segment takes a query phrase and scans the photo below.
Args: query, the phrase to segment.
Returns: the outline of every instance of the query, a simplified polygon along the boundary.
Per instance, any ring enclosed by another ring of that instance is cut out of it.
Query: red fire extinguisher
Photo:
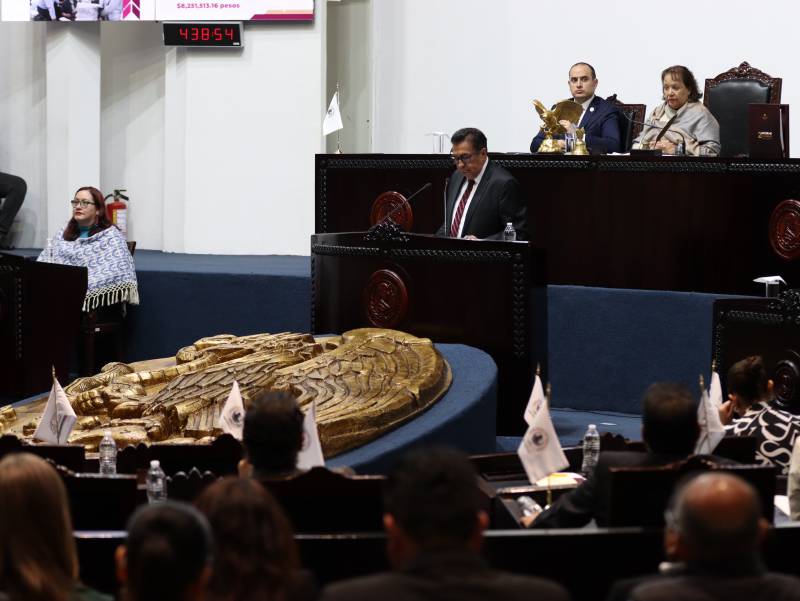
[[[127,189],[115,189],[113,193],[106,196],[105,201],[113,197],[113,201],[106,204],[107,217],[112,224],[116,225],[127,240],[127,212],[128,208],[126,202],[130,198],[123,194]]]

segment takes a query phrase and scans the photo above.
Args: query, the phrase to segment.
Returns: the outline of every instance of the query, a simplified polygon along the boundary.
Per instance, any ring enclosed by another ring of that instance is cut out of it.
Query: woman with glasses
[[[638,149],[646,148],[657,149],[668,155],[683,154],[694,156],[717,156],[720,152],[720,138],[719,125],[715,117],[700,101],[702,96],[695,78],[691,71],[685,66],[677,65],[666,68],[661,74],[663,98],[664,102],[654,109],[646,126],[634,141],[633,148]]]
[[[108,220],[103,194],[96,187],[80,187],[71,200],[72,216],[64,229],[48,241],[48,245],[39,256],[38,261],[59,264],[86,267],[88,271],[88,288],[83,310],[88,312],[101,307],[107,307],[125,303],[138,304],[138,288],[134,263],[122,233]]]

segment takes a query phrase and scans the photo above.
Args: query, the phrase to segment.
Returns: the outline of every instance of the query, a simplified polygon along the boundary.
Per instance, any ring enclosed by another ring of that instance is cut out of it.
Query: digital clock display
[[[163,37],[165,46],[214,47],[231,47],[235,48],[242,47],[241,22],[191,22],[187,23],[165,22],[163,26]]]

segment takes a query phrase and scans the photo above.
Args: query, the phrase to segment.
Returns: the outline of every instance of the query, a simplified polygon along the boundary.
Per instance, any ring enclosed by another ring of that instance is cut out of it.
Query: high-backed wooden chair
[[[609,473],[610,478],[609,517],[608,527],[624,526],[661,527],[664,523],[664,511],[671,495],[677,484],[688,475],[695,472],[722,471],[735,474],[752,484],[760,495],[764,517],[772,523],[774,515],[774,497],[776,489],[776,470],[774,466],[753,465],[719,464],[702,457],[694,456],[682,461],[664,466],[641,468],[610,468]]]
[[[100,366],[96,366],[96,338],[101,337],[113,337],[114,351],[114,360],[122,360],[124,356],[124,327],[126,308],[126,303],[122,303],[100,308],[84,313],[80,329],[82,358],[81,365],[81,375],[93,375],[98,372]],[[136,241],[127,241],[128,250],[133,255],[136,248]]]
[[[187,472],[180,471],[168,477],[168,497],[173,500],[178,500],[192,503],[205,488],[217,480],[218,476],[209,471],[202,472],[196,468],[193,468]]]
[[[279,501],[297,533],[358,532],[377,532],[383,530],[382,516],[383,512],[382,492],[385,480],[384,476],[346,476],[321,467],[317,467],[298,475],[281,479],[264,479],[260,480]]]
[[[637,137],[644,127],[642,124],[645,120],[646,104],[627,104],[622,102],[618,99],[616,93],[606,99],[616,105],[622,114],[620,121],[620,131],[622,147],[622,152],[627,152],[631,149],[633,140]]]
[[[148,469],[151,460],[158,459],[166,475],[172,475],[180,471],[189,472],[193,467],[202,472],[209,471],[219,476],[232,475],[237,472],[237,466],[243,452],[240,442],[228,434],[222,434],[210,444],[175,445],[159,444],[129,446],[120,450],[117,459],[117,469],[119,473],[135,474],[139,471]]]
[[[111,475],[76,473],[60,466],[56,467],[65,484],[70,505],[74,530],[124,530],[128,520],[135,510],[140,500],[137,487],[137,476],[123,474]]]
[[[773,77],[750,65],[743,61],[738,67],[734,67],[710,79],[706,79],[703,102],[716,118],[720,126],[721,156],[740,156],[747,155],[749,151],[748,140],[748,105],[752,103],[780,104],[782,79]]]
[[[85,468],[85,448],[81,445],[60,445],[42,444],[30,445],[24,443],[14,435],[7,434],[0,437],[0,459],[8,454],[16,452],[27,452],[49,460],[53,463],[75,472],[82,472]]]

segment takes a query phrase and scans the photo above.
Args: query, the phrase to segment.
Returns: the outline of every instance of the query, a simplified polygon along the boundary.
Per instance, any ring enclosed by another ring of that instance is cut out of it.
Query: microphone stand
[[[680,136],[682,141],[684,152],[681,154],[685,155],[686,143],[685,136],[679,131],[666,127],[664,127],[656,138],[656,142],[660,140],[666,132],[671,132]],[[634,124],[642,125],[649,128],[661,128],[661,126],[651,121],[645,122],[639,121],[621,111],[620,111],[628,121]]]

